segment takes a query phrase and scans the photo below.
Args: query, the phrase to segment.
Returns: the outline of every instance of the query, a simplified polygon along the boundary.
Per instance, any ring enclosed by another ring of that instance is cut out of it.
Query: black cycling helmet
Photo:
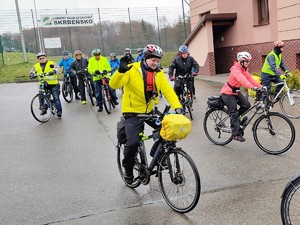
[[[42,56],[45,56],[46,58],[46,54],[44,52],[40,52],[36,54],[37,59],[38,58]]]
[[[144,48],[143,53],[143,58],[147,59],[150,58],[160,58],[158,59],[162,58],[163,54],[163,53],[162,49],[158,46],[153,44],[149,44]]]

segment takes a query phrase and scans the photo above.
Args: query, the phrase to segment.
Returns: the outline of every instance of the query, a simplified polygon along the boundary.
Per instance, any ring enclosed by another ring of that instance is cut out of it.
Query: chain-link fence
[[[4,62],[3,49],[2,40],[2,36],[0,34],[0,69],[1,71],[3,64],[4,66]]]
[[[183,14],[182,8],[178,7],[159,8],[155,7],[151,8],[107,8],[101,9],[97,8],[89,9],[52,9],[33,11],[35,10],[24,10],[20,12],[26,47],[27,51],[37,52],[41,49],[46,51],[50,55],[60,55],[62,50],[67,50],[73,52],[78,48],[87,55],[95,48],[100,48],[103,54],[107,55],[111,52],[118,54],[123,54],[125,48],[135,49],[146,46],[149,43],[157,44],[162,47],[164,51],[175,51],[185,39],[190,30],[189,16]],[[12,49],[21,50],[20,40],[19,36],[16,12],[12,11],[0,11],[0,32],[3,36],[3,43],[5,48]],[[42,22],[41,19],[47,16],[59,15],[68,15],[72,16],[77,15],[92,15],[93,22],[91,26],[53,27],[41,27]],[[45,48],[45,38],[58,38],[61,43],[61,47],[57,48]]]

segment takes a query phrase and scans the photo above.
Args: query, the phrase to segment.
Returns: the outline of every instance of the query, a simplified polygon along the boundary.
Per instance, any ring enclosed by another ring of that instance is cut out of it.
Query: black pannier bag
[[[120,121],[117,124],[117,138],[119,143],[124,144],[126,143],[127,139],[126,140],[125,125],[125,118],[122,116]]]
[[[208,96],[208,100],[207,103],[209,108],[213,108],[222,109],[224,108],[224,104],[221,96]]]

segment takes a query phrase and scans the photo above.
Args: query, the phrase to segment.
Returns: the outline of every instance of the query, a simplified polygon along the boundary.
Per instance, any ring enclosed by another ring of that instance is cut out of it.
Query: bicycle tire
[[[275,112],[269,112],[268,116],[263,115],[258,118],[255,122],[253,126],[253,134],[254,140],[258,147],[265,152],[269,154],[276,155],[281,154],[285,152],[291,148],[295,140],[295,129],[293,124],[285,115]],[[272,130],[269,129],[270,125]]]
[[[135,188],[139,186],[141,183],[142,182],[138,179],[136,180],[131,184],[127,183],[125,179],[124,178],[125,171],[123,166],[122,165],[122,161],[124,157],[124,144],[118,143],[117,148],[117,159],[118,169],[121,177],[123,181],[126,185],[127,186],[131,188]],[[142,158],[140,151],[138,151],[136,157],[135,156],[136,160],[137,161],[141,162],[141,156]],[[139,176],[138,172],[137,167],[134,167],[134,177],[135,177]]]
[[[73,87],[70,82],[66,83],[67,82],[63,82],[62,87],[62,94],[64,99],[67,103],[71,103],[73,99]]]
[[[293,105],[291,105],[287,94],[286,92],[282,97],[279,102],[281,109],[284,114],[290,118],[294,118],[295,119],[300,118],[300,92],[298,91],[293,91],[291,94],[295,104]]]
[[[224,109],[220,109],[212,108],[206,112],[203,122],[204,131],[208,139],[213,143],[217,145],[223,146],[231,142],[232,140],[231,127],[229,115],[228,111]],[[224,125],[219,122],[221,121],[228,116],[228,119],[224,121]]]
[[[297,178],[289,183],[285,189],[282,195],[281,206],[281,218],[283,225],[295,225],[300,224],[300,213],[299,215],[300,207],[300,176],[297,177]]]
[[[111,100],[110,101],[108,90],[104,88],[102,88],[102,101],[105,109],[108,114],[111,114],[112,107]]]
[[[195,208],[199,200],[201,191],[201,186],[199,173],[197,168],[194,162],[190,156],[185,152],[179,148],[175,148],[175,149],[163,154],[159,162],[158,167],[158,178],[160,190],[162,195],[166,202],[171,208],[177,212],[181,213],[185,213],[189,212]],[[163,162],[167,162],[167,168],[165,167]],[[174,175],[174,179],[173,181],[170,174]]]
[[[36,94],[38,95],[34,96],[31,102],[30,109],[31,107],[31,112],[33,116],[38,122],[43,123],[49,121],[53,114],[52,111],[52,103],[50,99],[46,96],[42,94]],[[43,115],[41,115],[42,110],[45,110],[46,113]]]
[[[89,96],[92,106],[94,106],[95,105],[93,100],[93,96],[91,84],[88,80],[88,82],[86,82],[86,86],[87,92]]]

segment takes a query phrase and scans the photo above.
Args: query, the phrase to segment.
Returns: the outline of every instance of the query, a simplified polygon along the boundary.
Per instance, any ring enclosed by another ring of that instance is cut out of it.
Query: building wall
[[[233,26],[228,28],[223,34],[221,38],[212,43],[212,36],[208,36],[212,29],[212,22],[205,22],[203,27],[199,30],[197,35],[190,41],[189,46],[190,53],[195,57],[204,73],[199,73],[212,75],[211,71],[218,73],[222,73],[229,70],[235,58],[236,53],[240,51],[249,51],[253,56],[252,68],[256,71],[260,71],[264,56],[272,49],[272,42],[276,40],[285,40],[287,50],[284,54],[284,57],[287,58],[286,63],[291,70],[299,68],[300,34],[300,0],[269,0],[269,24],[262,25],[258,25],[258,17],[257,0],[251,0],[243,1],[242,5],[240,0],[190,0],[191,27],[194,28],[200,20],[202,15],[207,12],[214,13],[237,13],[237,18]],[[212,69],[214,63],[218,68]]]

